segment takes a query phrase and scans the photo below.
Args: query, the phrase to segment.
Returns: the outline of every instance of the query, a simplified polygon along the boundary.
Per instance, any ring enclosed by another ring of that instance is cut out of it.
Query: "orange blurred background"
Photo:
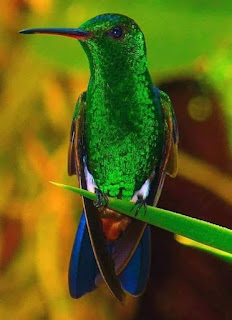
[[[87,88],[89,74],[87,60],[79,45],[70,39],[46,37],[27,37],[18,34],[18,30],[29,27],[75,27],[97,14],[108,12],[119,12],[131,16],[141,25],[147,39],[148,55],[150,70],[156,84],[170,95],[176,111],[180,132],[180,160],[178,177],[173,180],[167,178],[159,206],[227,226],[232,228],[232,166],[231,162],[232,136],[231,122],[232,116],[232,57],[231,53],[232,37],[231,5],[224,1],[219,4],[208,1],[146,1],[141,4],[138,0],[131,5],[120,0],[116,4],[106,0],[97,3],[93,1],[29,0],[8,0],[0,2],[0,50],[1,150],[0,157],[2,184],[0,199],[0,319],[47,319],[52,320],[81,319],[211,319],[231,319],[231,266],[213,257],[178,244],[169,233],[154,228],[152,233],[153,241],[153,255],[151,277],[146,294],[141,298],[129,298],[126,309],[118,304],[104,287],[78,300],[71,299],[68,292],[67,275],[70,255],[81,209],[80,197],[50,185],[49,180],[74,185],[78,184],[75,177],[67,177],[67,154],[72,114],[78,95]]]

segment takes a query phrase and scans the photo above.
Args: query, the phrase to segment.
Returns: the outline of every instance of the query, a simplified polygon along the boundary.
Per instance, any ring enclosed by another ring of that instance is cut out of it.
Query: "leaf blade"
[[[183,245],[199,250],[210,254],[225,261],[229,263],[232,263],[232,254],[226,252],[218,249],[213,248],[195,241],[189,239],[178,235],[175,235],[174,237],[176,241]]]
[[[144,208],[142,208],[136,217],[138,219],[149,224],[159,227],[168,231],[182,236],[214,248],[230,253],[232,253],[232,230],[218,225],[194,218],[178,213],[162,209],[155,207],[147,206],[146,215],[144,213]],[[108,207],[133,218],[135,218],[133,210],[135,204],[132,202],[111,198],[109,197]],[[70,186],[52,182],[53,184],[88,198],[96,202],[96,195],[86,190],[85,190]]]

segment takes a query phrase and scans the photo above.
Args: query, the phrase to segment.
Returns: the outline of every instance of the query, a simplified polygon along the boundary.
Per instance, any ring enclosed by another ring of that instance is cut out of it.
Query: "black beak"
[[[19,33],[26,34],[41,34],[58,35],[70,37],[80,40],[85,40],[90,38],[94,35],[90,32],[84,31],[80,29],[68,28],[34,28],[30,29],[26,29],[19,31]]]

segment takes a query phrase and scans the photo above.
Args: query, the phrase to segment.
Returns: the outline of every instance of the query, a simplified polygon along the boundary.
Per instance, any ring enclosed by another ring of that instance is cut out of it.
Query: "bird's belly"
[[[131,199],[135,191],[140,189],[140,188],[150,175],[155,165],[158,161],[159,155],[156,151],[156,144],[155,139],[147,139],[142,142],[135,138],[130,140],[128,137],[124,140],[117,143],[107,144],[105,142],[104,146],[99,146],[97,152],[88,152],[89,157],[88,160],[88,167],[98,188],[104,193],[110,196],[121,198],[127,200]]]

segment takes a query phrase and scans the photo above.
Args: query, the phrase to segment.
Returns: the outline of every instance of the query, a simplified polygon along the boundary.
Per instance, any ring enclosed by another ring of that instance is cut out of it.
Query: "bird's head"
[[[20,31],[20,33],[27,34],[49,34],[67,36],[79,40],[85,51],[89,59],[91,67],[100,67],[106,70],[110,67],[117,68],[131,67],[134,64],[139,64],[141,68],[146,68],[146,49],[144,36],[141,30],[134,20],[126,16],[119,14],[104,14],[95,17],[89,20],[76,29],[64,28],[39,28],[27,29]]]

